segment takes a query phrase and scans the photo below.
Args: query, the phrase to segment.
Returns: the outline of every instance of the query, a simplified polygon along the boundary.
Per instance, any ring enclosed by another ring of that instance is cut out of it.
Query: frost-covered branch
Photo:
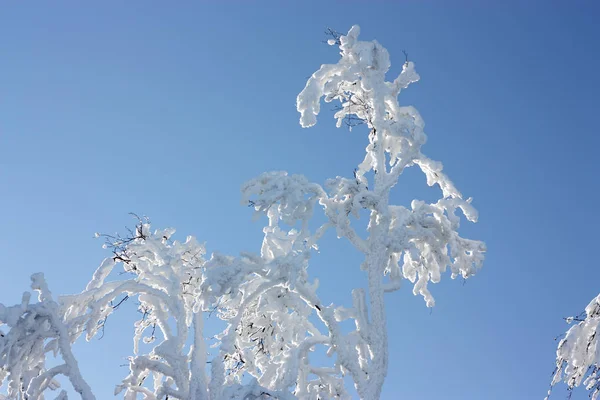
[[[35,399],[42,398],[46,389],[55,390],[60,386],[54,378],[58,375],[64,375],[69,379],[75,391],[79,393],[84,400],[95,400],[90,387],[83,378],[71,349],[71,345],[75,338],[77,328],[63,319],[60,306],[54,301],[42,273],[37,273],[32,276],[31,288],[39,293],[37,303],[30,303],[30,293],[25,291],[21,304],[9,307],[0,304],[0,326],[5,325],[10,329],[7,333],[0,333],[0,383],[7,377],[8,383],[8,398],[28,398]],[[47,370],[46,359],[48,353],[61,357],[64,363]]]

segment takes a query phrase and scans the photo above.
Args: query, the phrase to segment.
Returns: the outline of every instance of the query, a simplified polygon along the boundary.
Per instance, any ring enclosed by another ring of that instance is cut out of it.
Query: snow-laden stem
[[[193,350],[191,355],[190,378],[190,392],[191,400],[208,400],[208,384],[205,371],[206,363],[206,344],[203,335],[203,328],[204,324],[203,317],[203,313],[199,312],[193,313],[193,329],[194,333],[193,346]]]
[[[385,234],[389,229],[389,217],[380,215],[377,211],[373,211],[372,220],[379,219],[378,223],[372,228],[368,241],[370,249],[366,256],[366,266],[368,278],[368,288],[370,309],[369,322],[369,343],[372,354],[372,363],[369,376],[369,398],[378,399],[388,370],[388,353],[387,320],[385,309],[384,290],[382,282],[383,272],[388,260],[388,251],[384,243]],[[383,195],[380,200],[385,204],[388,196]],[[375,191],[381,183],[376,181]]]
[[[377,80],[372,88],[373,102],[372,124],[376,147],[374,168],[375,174],[375,184],[374,191],[380,200],[371,214],[371,222],[369,228],[370,234],[368,239],[369,251],[366,257],[370,309],[369,332],[369,342],[372,354],[372,364],[370,368],[371,372],[369,378],[369,398],[378,399],[388,370],[388,352],[387,319],[385,310],[384,291],[382,284],[383,272],[388,260],[388,251],[385,245],[385,239],[389,230],[390,220],[388,209],[389,189],[386,185],[387,171],[383,141],[384,129],[376,129],[383,124],[383,115],[385,115],[385,105],[377,88],[383,85],[383,80]]]
[[[380,395],[382,386],[388,369],[388,353],[387,320],[385,311],[384,292],[382,285],[382,265],[384,265],[385,250],[376,245],[368,256],[367,264],[368,266],[368,279],[370,311],[369,332],[369,342],[373,356],[369,377],[369,388],[370,398],[378,399]]]
[[[71,344],[69,338],[69,334],[65,326],[54,311],[50,317],[53,325],[58,332],[58,345],[62,357],[66,366],[66,375],[77,393],[81,395],[82,400],[94,400],[96,399],[92,392],[91,388],[87,382],[83,378],[80,372],[78,364],[71,350]]]

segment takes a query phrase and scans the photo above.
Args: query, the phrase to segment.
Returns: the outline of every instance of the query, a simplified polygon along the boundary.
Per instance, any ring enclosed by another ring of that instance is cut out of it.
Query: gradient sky
[[[438,303],[431,313],[407,283],[399,292],[388,295],[390,368],[382,399],[523,400],[544,398],[554,366],[555,337],[568,328],[561,317],[579,313],[600,290],[600,270],[593,250],[598,247],[598,122],[600,7],[594,1],[384,1],[362,2],[353,0],[332,2],[85,1],[4,1],[0,6],[0,273],[0,303],[17,303],[33,272],[44,271],[54,294],[80,292],[106,253],[93,232],[116,232],[133,223],[127,212],[150,215],[155,227],[177,227],[181,239],[190,234],[207,241],[208,249],[232,254],[260,249],[262,223],[251,221],[251,210],[240,205],[240,184],[266,170],[286,170],[322,184],[327,177],[348,176],[362,159],[367,139],[366,129],[337,129],[326,111],[312,130],[300,129],[294,98],[320,64],[337,61],[337,50],[321,43],[325,26],[345,32],[354,24],[361,25],[361,40],[377,39],[392,53],[392,76],[400,70],[405,49],[423,79],[401,94],[400,103],[416,105],[425,120],[429,140],[423,150],[429,157],[442,161],[449,176],[480,211],[479,224],[462,223],[462,235],[487,242],[487,261],[479,274],[465,283],[446,279],[430,288]],[[131,340],[115,319],[103,339],[78,348],[83,371],[101,399],[111,399],[114,385],[127,374],[123,357],[130,354]],[[325,303],[350,304],[350,288],[362,284],[358,255],[331,233],[325,239],[309,271],[322,282],[320,291]],[[412,198],[435,199],[439,192],[426,186],[424,177],[411,169],[395,188],[394,200],[407,205]],[[572,399],[587,399],[585,391],[577,391]],[[561,387],[553,397],[565,398]]]

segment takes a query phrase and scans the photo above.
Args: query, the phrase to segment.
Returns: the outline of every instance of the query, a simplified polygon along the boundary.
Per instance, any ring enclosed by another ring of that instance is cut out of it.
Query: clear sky
[[[388,297],[390,339],[390,368],[383,399],[515,400],[544,398],[554,365],[555,337],[568,327],[560,318],[579,313],[600,290],[600,270],[594,252],[598,245],[598,137],[600,9],[594,1],[378,1],[296,2],[120,1],[4,1],[0,7],[0,302],[17,303],[33,272],[44,271],[54,293],[65,294],[81,290],[105,254],[93,232],[114,232],[132,224],[128,211],[149,215],[156,227],[176,226],[181,239],[190,234],[207,241],[208,249],[237,255],[240,250],[259,251],[262,225],[251,220],[251,210],[240,205],[239,188],[244,181],[268,170],[288,170],[320,183],[337,175],[349,176],[362,158],[368,135],[364,129],[335,129],[333,119],[324,114],[315,129],[300,129],[294,101],[309,75],[323,63],[337,61],[337,50],[321,43],[325,26],[345,32],[354,24],[360,24],[363,40],[376,39],[391,51],[393,75],[400,70],[405,49],[423,79],[401,94],[401,103],[417,106],[424,118],[429,141],[422,151],[441,162],[462,193],[473,198],[481,216],[478,225],[462,222],[462,235],[487,242],[488,254],[483,270],[467,282],[446,280],[430,287],[438,303],[431,314],[420,297],[412,297],[410,283]],[[122,365],[132,342],[116,324],[108,326],[104,339],[79,348],[83,371],[102,400],[111,398],[114,386],[128,371]],[[311,266],[311,274],[322,279],[321,293],[326,303],[350,304],[350,287],[361,282],[357,256],[331,233]],[[395,199],[405,204],[415,197],[433,200],[438,194],[413,170],[395,187]],[[556,390],[554,398],[564,398],[564,391]],[[581,390],[572,399],[588,398]]]

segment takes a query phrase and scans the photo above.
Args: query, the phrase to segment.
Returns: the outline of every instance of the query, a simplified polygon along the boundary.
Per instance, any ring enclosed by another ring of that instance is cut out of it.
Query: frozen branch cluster
[[[41,274],[34,275],[32,289],[39,291],[39,301],[31,304],[27,292],[20,304],[10,307],[0,306],[0,322],[9,328],[0,338],[0,379],[8,381],[8,399],[42,399],[47,390],[57,388],[56,375],[65,375],[84,400],[94,399],[71,352],[71,346],[83,333],[88,340],[102,332],[107,318],[127,298],[137,298],[142,318],[136,322],[133,354],[129,359],[130,372],[115,389],[127,399],[167,400],[274,399],[351,399],[343,380],[348,375],[361,399],[379,399],[388,366],[388,343],[384,294],[397,290],[404,278],[413,283],[413,293],[423,296],[429,308],[435,303],[427,285],[438,282],[449,267],[452,277],[470,278],[482,264],[485,244],[460,237],[458,210],[474,223],[478,216],[469,199],[465,199],[442,171],[442,165],[426,157],[420,150],[426,140],[423,121],[414,107],[398,105],[398,94],[419,78],[412,62],[406,61],[398,78],[388,83],[384,77],[390,66],[388,51],[377,42],[358,41],[359,28],[354,25],[347,35],[338,37],[329,44],[340,46],[341,58],[337,64],[324,65],[314,73],[296,100],[302,127],[315,125],[321,99],[342,103],[335,116],[339,127],[350,115],[368,127],[368,143],[364,159],[356,168],[353,176],[329,179],[323,187],[302,177],[281,172],[265,173],[242,186],[243,201],[268,218],[260,254],[248,253],[232,256],[214,253],[207,259],[204,246],[189,236],[184,242],[172,241],[173,230],[151,231],[148,221],[141,220],[128,238],[106,237],[113,254],[103,261],[82,293],[53,299]],[[351,307],[324,305],[317,295],[318,281],[309,279],[308,265],[321,237],[331,229],[365,255],[357,265],[365,274],[365,287],[353,289]],[[414,200],[409,207],[389,204],[390,192],[406,167],[420,167],[429,185],[440,187],[442,197],[435,203]],[[205,313],[214,313],[227,325],[217,337],[216,350],[209,358],[203,325]],[[364,209],[370,215],[367,233],[357,233],[352,223]],[[332,360],[328,365],[315,365],[310,356],[317,348],[323,349]],[[327,221],[312,232],[308,225],[317,209],[323,211]],[[46,355],[56,354],[65,363],[48,369]],[[355,330],[341,329],[341,321],[352,320]],[[118,265],[127,275],[111,274]],[[66,398],[66,392],[61,392],[57,398]]]
[[[566,318],[567,323],[578,322],[566,332],[565,337],[560,341],[557,349],[556,368],[552,382],[552,386],[562,381],[566,382],[569,391],[583,384],[590,393],[590,399],[595,400],[600,397],[600,348],[597,334],[600,321],[600,294],[590,302],[583,313],[579,316]]]

